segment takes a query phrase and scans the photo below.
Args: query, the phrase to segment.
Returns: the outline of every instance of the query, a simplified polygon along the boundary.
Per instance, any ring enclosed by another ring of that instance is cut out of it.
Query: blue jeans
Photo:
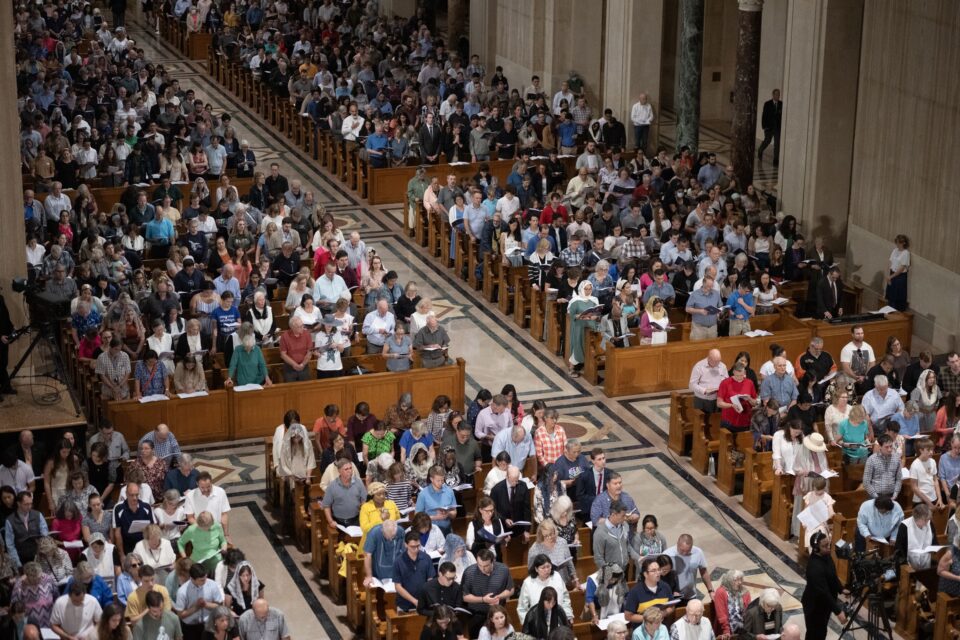
[[[646,150],[649,134],[650,125],[634,125],[635,145],[637,149]]]

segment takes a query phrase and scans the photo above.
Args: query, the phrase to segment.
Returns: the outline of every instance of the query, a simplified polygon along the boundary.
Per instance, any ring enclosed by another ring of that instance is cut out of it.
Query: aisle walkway
[[[449,280],[449,275],[399,231],[400,205],[371,208],[273,131],[254,113],[218,87],[204,73],[204,63],[185,61],[153,35],[134,29],[134,37],[147,49],[150,59],[163,63],[184,86],[195,89],[198,97],[231,114],[240,138],[248,139],[263,170],[272,159],[280,163],[284,176],[299,178],[338,219],[345,231],[359,229],[368,245],[384,258],[385,267],[399,271],[401,284],[415,279],[422,295],[430,296],[452,339],[451,355],[467,360],[468,397],[482,386],[497,392],[504,383],[514,383],[526,407],[535,399],[543,399],[560,410],[568,435],[582,438],[588,448],[599,445],[606,449],[610,467],[624,475],[626,490],[636,499],[642,514],[655,513],[670,545],[682,533],[691,533],[706,553],[715,584],[723,572],[734,567],[745,571],[752,592],[770,586],[784,590],[786,610],[798,614],[803,581],[794,560],[795,548],[769,536],[764,521],[747,516],[737,501],[716,492],[713,480],[691,472],[687,462],[676,458],[664,447],[670,405],[668,394],[607,400],[599,388],[566,376],[560,359],[550,353],[460,282]],[[201,466],[217,470],[235,504],[242,504],[234,533],[235,543],[245,550],[267,587],[267,597],[289,613],[295,638],[318,637],[318,623],[329,638],[352,638],[354,633],[343,624],[344,608],[332,604],[309,567],[309,559],[276,533],[279,529],[273,515],[263,511],[263,450],[257,443],[246,442],[200,447]]]

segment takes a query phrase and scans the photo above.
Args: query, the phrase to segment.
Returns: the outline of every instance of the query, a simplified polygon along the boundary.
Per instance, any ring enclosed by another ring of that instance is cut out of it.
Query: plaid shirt
[[[552,464],[563,454],[567,440],[565,430],[557,423],[553,434],[548,434],[544,427],[540,427],[535,433],[534,442],[538,464],[542,467],[548,464]]]
[[[622,245],[620,252],[621,259],[631,259],[635,258],[642,259],[648,256],[643,240],[638,238],[636,239],[632,239]]]
[[[575,123],[589,122],[592,116],[592,109],[588,106],[581,107],[576,105],[570,109],[570,113]],[[578,124],[577,129],[577,134],[582,134],[584,130],[584,126],[582,124]]]
[[[169,467],[171,457],[179,457],[181,453],[180,446],[176,438],[172,432],[168,432],[166,440],[162,441],[158,438],[155,430],[153,430],[143,436],[138,443],[138,447],[146,441],[151,441],[154,445],[154,452],[157,457],[164,459]]]
[[[900,461],[899,456],[893,455],[886,456],[878,453],[870,455],[865,466],[863,476],[863,486],[870,498],[876,498],[880,495],[887,494],[896,499],[901,488],[902,481]]]
[[[128,378],[131,372],[131,365],[129,357],[125,352],[121,351],[115,358],[112,358],[108,350],[101,353],[97,358],[95,372],[96,374],[105,376],[116,384]]]
[[[940,368],[938,379],[938,385],[942,394],[953,393],[960,393],[960,374],[953,374],[948,365],[947,365]]]
[[[582,263],[585,256],[585,250],[582,244],[575,250],[573,250],[569,247],[560,252],[560,258],[567,267],[578,266]]]

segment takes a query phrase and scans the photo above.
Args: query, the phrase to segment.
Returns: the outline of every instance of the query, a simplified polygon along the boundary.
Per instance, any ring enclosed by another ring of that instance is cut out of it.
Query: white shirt
[[[9,486],[14,488],[17,493],[27,490],[29,483],[35,478],[31,467],[21,460],[17,460],[14,469],[10,469],[0,465],[0,486]]]
[[[561,111],[561,101],[565,99],[567,102],[567,108],[571,110],[574,105],[574,94],[571,92],[563,93],[562,91],[558,91],[553,97],[552,106],[552,111],[554,115],[559,115]]]
[[[774,469],[780,468],[783,474],[788,474],[792,475],[794,472],[794,464],[798,448],[803,444],[796,444],[786,441],[783,430],[779,430],[773,435],[772,446],[772,454]]]
[[[358,115],[348,116],[343,120],[341,128],[341,133],[345,140],[352,141],[356,141],[358,132],[359,134],[362,130],[364,119]]]
[[[520,208],[520,202],[518,197],[509,197],[503,196],[497,200],[496,209],[497,211],[501,212],[503,220],[509,220]]]
[[[896,247],[892,252],[889,259],[891,272],[895,272],[902,267],[906,270],[908,270],[910,266],[910,252],[906,249],[902,250]]]
[[[35,247],[31,248],[28,244],[26,247],[26,254],[27,264],[38,267],[42,267],[44,257],[46,253],[46,249],[43,245],[38,243]]]
[[[639,101],[633,105],[631,111],[631,123],[636,126],[649,125],[653,122],[653,112],[652,107],[649,103],[643,104]]]
[[[932,457],[925,462],[917,457],[910,466],[910,478],[917,481],[919,492],[925,495],[932,501],[936,500],[935,484],[938,472],[936,461]],[[920,501],[915,499],[915,503]]]
[[[203,495],[199,488],[191,491],[187,493],[185,503],[185,510],[186,514],[195,516],[205,511],[210,512],[215,522],[220,523],[222,514],[229,512],[231,509],[225,490],[220,487],[213,485],[209,496]]]
[[[279,468],[279,455],[286,429],[285,425],[282,422],[275,430],[273,438],[273,442],[272,455],[275,468]]]
[[[330,346],[342,345],[345,347],[351,343],[348,338],[338,331],[331,332],[330,335],[322,331],[316,334],[315,341],[315,346],[320,350],[316,357],[317,367],[317,371],[339,371],[343,369],[341,353],[334,348],[331,352],[332,358],[328,355],[326,349]]]
[[[156,569],[162,567],[167,567],[175,562],[177,558],[169,539],[161,537],[160,542],[160,548],[156,550],[152,550],[146,540],[142,540],[137,543],[134,550],[142,559],[144,563]]]
[[[762,377],[768,377],[775,374],[775,368],[772,360],[767,360],[761,367],[758,374]],[[795,372],[794,365],[787,359],[786,366],[786,373],[790,376],[795,376]]]
[[[154,504],[154,498],[150,485],[146,483],[141,483],[140,488],[139,501],[149,505]],[[120,491],[119,503],[126,500],[126,483],[124,483]],[[116,521],[113,526],[117,526]]]
[[[60,596],[53,605],[50,617],[50,626],[58,625],[68,634],[74,636],[83,636],[99,621],[102,611],[100,604],[93,596],[85,593],[83,603],[78,606],[72,604],[69,595]]]
[[[851,341],[842,348],[840,355],[840,363],[852,363],[854,351],[857,351],[858,347]],[[871,362],[875,362],[876,359],[872,347],[864,341],[859,348],[863,351],[867,363]]]

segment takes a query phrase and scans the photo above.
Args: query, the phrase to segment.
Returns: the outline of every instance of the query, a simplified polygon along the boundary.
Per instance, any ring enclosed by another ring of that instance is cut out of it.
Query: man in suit
[[[521,475],[520,469],[512,465],[507,469],[507,477],[492,488],[490,496],[494,504],[498,517],[502,519],[507,527],[512,529],[513,535],[516,536],[522,533],[525,542],[529,542],[530,534],[531,511],[529,490],[525,483],[520,482]],[[518,522],[525,522],[525,525],[517,525]]]
[[[765,102],[763,106],[761,118],[761,125],[764,131],[764,138],[758,150],[758,159],[762,160],[763,153],[772,140],[774,157],[773,161],[774,167],[778,167],[779,157],[779,150],[782,114],[782,102],[780,98],[780,91],[776,88],[772,93],[772,99]]]
[[[425,117],[424,122],[419,132],[419,143],[421,155],[423,162],[427,164],[438,164],[439,160],[439,155],[442,148],[442,135],[440,127],[434,121],[434,113],[428,112]]]
[[[832,318],[842,316],[843,310],[840,305],[840,296],[844,287],[840,279],[840,271],[839,267],[834,266],[827,272],[827,277],[822,279],[817,286],[817,293],[816,297],[817,303],[816,317],[820,319],[824,319],[828,320]]]
[[[589,520],[593,501],[600,494],[604,491],[606,480],[605,464],[606,460],[605,454],[601,448],[597,447],[591,451],[592,468],[580,474],[575,481],[575,488],[576,501],[580,519],[585,522]]]

